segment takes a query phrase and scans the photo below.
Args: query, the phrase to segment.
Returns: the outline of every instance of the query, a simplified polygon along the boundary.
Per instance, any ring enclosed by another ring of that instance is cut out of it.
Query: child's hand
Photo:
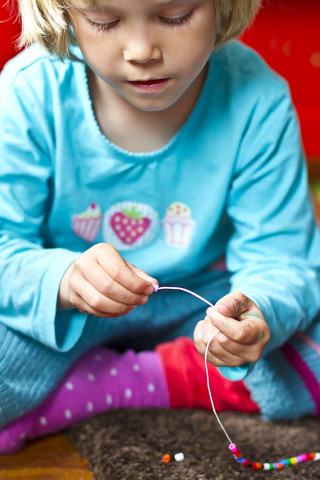
[[[78,257],[65,273],[60,284],[58,303],[58,309],[68,309],[76,307],[79,311],[101,317],[108,317],[112,318],[125,315],[139,305],[144,305],[148,300],[148,296],[154,291],[152,283],[158,283],[156,279],[150,277],[144,272],[124,260],[115,248],[106,243],[101,243],[92,247]]]
[[[241,293],[234,292],[227,295],[218,301],[215,308],[208,308],[206,318],[198,323],[195,329],[194,336],[195,345],[200,354],[204,356],[207,343],[214,331],[219,330],[210,343],[208,351],[208,361],[217,367],[224,366],[234,367],[239,366],[247,362],[256,362],[260,357],[265,346],[268,342],[270,338],[270,331],[263,315],[254,302]]]

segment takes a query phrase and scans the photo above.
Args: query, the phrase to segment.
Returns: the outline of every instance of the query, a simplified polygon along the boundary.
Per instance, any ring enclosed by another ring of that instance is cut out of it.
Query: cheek
[[[173,45],[177,45],[176,49],[177,55],[182,62],[186,62],[186,64],[201,65],[205,64],[210,56],[214,48],[216,35],[214,25],[208,22],[208,24],[195,28],[186,35],[182,41],[178,37],[176,43],[172,42]]]

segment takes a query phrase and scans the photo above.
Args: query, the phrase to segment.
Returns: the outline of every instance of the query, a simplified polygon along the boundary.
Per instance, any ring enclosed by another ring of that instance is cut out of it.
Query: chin
[[[178,99],[176,98],[170,101],[154,101],[138,102],[127,100],[131,105],[140,110],[146,112],[159,112],[164,111],[168,109],[174,105],[177,101]]]

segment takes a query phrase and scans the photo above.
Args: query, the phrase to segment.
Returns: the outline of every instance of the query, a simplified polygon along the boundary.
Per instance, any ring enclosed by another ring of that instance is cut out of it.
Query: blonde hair
[[[51,53],[57,55],[62,58],[70,57],[69,46],[75,44],[75,39],[70,28],[70,23],[67,4],[65,0],[18,0],[20,14],[22,22],[22,31],[20,39],[20,46],[24,46],[34,42],[38,42],[47,50]],[[216,43],[215,48],[219,48],[229,41],[239,36],[253,20],[261,4],[261,0],[211,0],[215,2],[217,29]],[[94,4],[96,0],[80,0],[84,4]]]

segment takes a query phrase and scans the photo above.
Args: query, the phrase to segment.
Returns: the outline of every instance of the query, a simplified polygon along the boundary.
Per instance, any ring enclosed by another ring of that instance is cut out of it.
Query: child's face
[[[214,0],[98,0],[94,6],[84,7],[80,0],[72,0],[70,16],[78,43],[88,64],[103,84],[107,93],[109,86],[129,103],[139,109],[146,111],[157,111],[165,109],[174,104],[196,82],[204,78],[204,69],[214,46],[215,38],[215,15]]]

